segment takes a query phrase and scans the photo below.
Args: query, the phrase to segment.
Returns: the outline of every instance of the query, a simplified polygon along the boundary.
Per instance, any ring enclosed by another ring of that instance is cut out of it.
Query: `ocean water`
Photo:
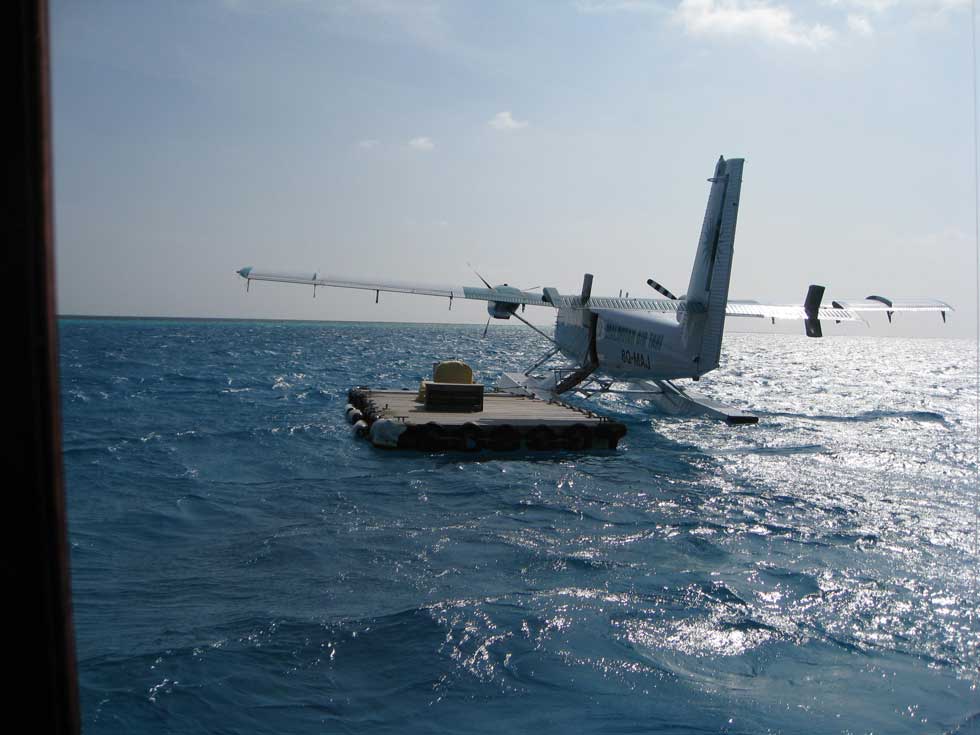
[[[85,733],[333,733],[661,732],[680,733],[980,733],[980,594],[977,587],[975,342],[967,341],[729,334],[723,369],[701,381],[702,392],[760,413],[758,426],[733,428],[709,420],[665,417],[640,401],[608,399],[597,406],[627,423],[629,432],[616,452],[492,455],[390,453],[353,438],[342,414],[350,385],[413,387],[440,357],[466,358],[486,381],[528,364],[545,348],[540,337],[522,328],[469,326],[62,320],[61,329],[64,444],[79,669]]]

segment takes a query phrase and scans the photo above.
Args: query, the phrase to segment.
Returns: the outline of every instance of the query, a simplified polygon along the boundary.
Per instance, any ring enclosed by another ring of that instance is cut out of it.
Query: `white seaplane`
[[[744,159],[719,159],[715,167],[703,223],[687,292],[679,298],[651,278],[646,282],[663,298],[630,298],[591,295],[593,276],[586,273],[580,294],[565,295],[548,286],[539,293],[504,285],[492,286],[481,277],[486,288],[340,279],[316,273],[282,273],[245,267],[236,272],[247,281],[268,281],[313,286],[336,287],[374,291],[377,302],[381,292],[407,293],[448,298],[450,309],[455,298],[487,301],[488,320],[516,317],[550,341],[555,347],[523,373],[506,373],[497,387],[548,399],[573,390],[587,397],[603,393],[622,393],[650,400],[669,412],[707,415],[733,423],[754,423],[758,418],[676,384],[677,379],[695,380],[718,367],[726,317],[802,320],[808,337],[822,337],[821,320],[864,321],[862,313],[885,313],[890,323],[894,312],[940,312],[944,323],[951,305],[934,298],[896,298],[874,295],[861,299],[839,299],[823,307],[824,286],[810,285],[803,304],[773,304],[728,298]],[[528,305],[556,309],[557,319],[553,337],[542,332],[517,313]],[[542,376],[534,372],[559,352],[571,362]],[[618,383],[627,383],[628,389],[614,389]]]

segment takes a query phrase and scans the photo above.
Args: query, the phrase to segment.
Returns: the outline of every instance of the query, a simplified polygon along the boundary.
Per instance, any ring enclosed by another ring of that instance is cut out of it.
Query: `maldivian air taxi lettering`
[[[606,324],[603,333],[598,336],[609,339],[624,345],[647,348],[652,351],[659,351],[663,344],[663,335],[613,323]]]
[[[650,369],[651,363],[649,355],[624,349],[621,352],[621,359],[624,364]]]

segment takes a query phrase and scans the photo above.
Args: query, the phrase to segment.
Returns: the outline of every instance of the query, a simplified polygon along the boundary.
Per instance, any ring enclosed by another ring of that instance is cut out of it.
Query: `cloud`
[[[528,126],[528,122],[516,120],[510,111],[501,111],[489,120],[487,124],[491,127],[499,131],[512,131],[521,129]]]
[[[873,28],[870,22],[866,16],[851,14],[847,15],[847,26],[855,34],[867,37],[873,35]]]
[[[380,141],[375,139],[362,139],[357,144],[358,148],[366,150],[370,150],[376,148],[380,143]]]
[[[914,17],[943,15],[950,12],[968,9],[971,5],[971,0],[824,0],[825,4],[853,9],[863,14],[869,13],[877,15],[883,15],[893,11],[897,12],[902,11]]]
[[[847,13],[847,26],[852,33],[867,36],[871,34],[865,32],[865,24],[853,18],[862,18],[867,21],[866,28],[871,29],[871,21],[874,20],[874,28],[903,29],[913,32],[927,31],[943,31],[952,28],[958,14],[970,12],[971,0],[822,0],[825,5],[841,9]],[[964,22],[969,22],[969,18],[964,18]]]
[[[683,28],[689,35],[697,37],[734,37],[762,40],[773,44],[813,49],[825,47],[846,31],[856,37],[868,38],[887,23],[894,27],[904,26],[914,30],[927,28],[936,29],[949,28],[955,14],[969,11],[972,0],[822,0],[807,2],[783,0],[574,0],[573,6],[580,13],[594,15],[658,15]],[[814,12],[824,15],[829,8],[841,12],[831,23],[804,20],[806,15]]]
[[[421,136],[411,139],[408,143],[409,146],[415,150],[426,152],[434,150],[435,144],[430,137]]]
[[[705,36],[757,37],[772,43],[815,48],[832,40],[836,34],[830,27],[820,24],[806,25],[799,22],[789,8],[781,5],[773,5],[765,0],[681,0],[672,16],[690,35]]]

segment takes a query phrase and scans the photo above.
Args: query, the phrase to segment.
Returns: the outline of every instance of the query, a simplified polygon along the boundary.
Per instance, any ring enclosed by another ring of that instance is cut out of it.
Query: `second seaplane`
[[[719,367],[726,319],[730,317],[803,321],[807,337],[822,337],[822,321],[864,321],[862,314],[884,312],[890,322],[895,312],[939,312],[944,322],[951,305],[934,298],[892,298],[875,294],[861,299],[834,299],[829,307],[823,304],[824,286],[811,285],[802,304],[770,304],[752,300],[728,299],[744,160],[720,158],[715,165],[701,232],[686,293],[679,297],[652,279],[646,282],[661,296],[657,298],[600,297],[592,293],[593,275],[585,274],[580,294],[564,294],[549,286],[538,292],[505,285],[492,287],[442,286],[335,278],[318,273],[284,273],[245,267],[236,272],[248,282],[262,281],[374,291],[377,300],[381,292],[407,293],[447,298],[451,306],[454,298],[485,301],[490,319],[517,318],[546,338],[554,347],[523,373],[505,373],[497,387],[549,399],[573,391],[588,397],[607,392],[626,393],[652,401],[668,412],[708,415],[734,424],[757,422],[754,415],[723,404],[677,383],[682,380],[696,380]],[[543,333],[517,313],[527,306],[556,309],[554,336]],[[538,375],[535,371],[560,352],[569,364]],[[615,389],[618,383],[627,383],[629,388]]]

